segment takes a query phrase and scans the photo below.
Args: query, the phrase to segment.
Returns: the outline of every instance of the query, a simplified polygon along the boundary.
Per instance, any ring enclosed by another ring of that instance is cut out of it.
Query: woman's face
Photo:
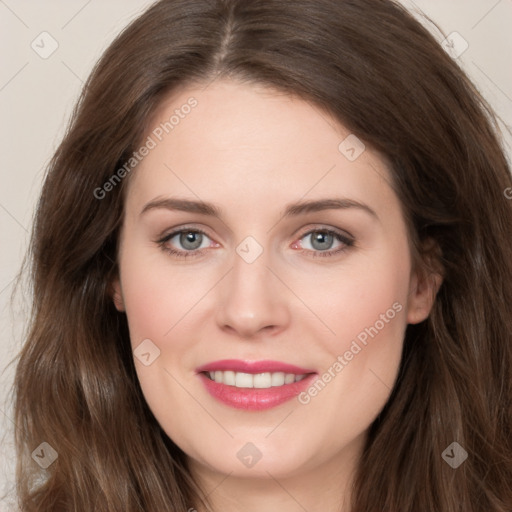
[[[431,306],[431,290],[412,271],[407,231],[399,202],[390,185],[390,174],[383,160],[324,112],[304,101],[254,85],[220,80],[204,88],[191,86],[177,91],[162,104],[138,154],[142,159],[130,177],[119,255],[120,277],[114,284],[116,306],[127,315],[138,378],[149,407],[167,435],[188,455],[195,470],[245,477],[283,478],[328,468],[335,476],[359,458],[367,429],[385,405],[397,376],[406,324],[425,320]]]

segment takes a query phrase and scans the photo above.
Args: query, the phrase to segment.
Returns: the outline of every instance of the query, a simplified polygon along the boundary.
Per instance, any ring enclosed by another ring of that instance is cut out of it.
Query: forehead
[[[153,141],[152,148],[137,166],[130,184],[128,199],[139,204],[158,195],[174,194],[200,197],[205,200],[215,197],[216,202],[232,204],[234,200],[250,209],[267,197],[268,208],[305,197],[309,199],[335,194],[348,195],[355,199],[385,202],[396,200],[389,185],[390,173],[382,157],[368,148],[342,125],[318,107],[303,99],[257,85],[222,79],[205,86],[193,85],[176,90],[163,101],[152,118],[150,128],[144,139]]]

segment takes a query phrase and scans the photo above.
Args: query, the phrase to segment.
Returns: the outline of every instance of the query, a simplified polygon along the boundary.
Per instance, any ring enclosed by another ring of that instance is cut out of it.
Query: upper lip
[[[311,373],[317,373],[313,370],[304,368],[282,362],[269,360],[251,361],[243,360],[227,359],[225,360],[220,360],[205,364],[196,369],[197,373],[213,371],[231,371],[247,373],[251,374],[280,372],[299,375]]]

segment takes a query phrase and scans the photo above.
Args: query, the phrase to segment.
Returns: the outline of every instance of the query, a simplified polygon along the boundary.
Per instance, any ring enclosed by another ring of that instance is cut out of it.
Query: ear
[[[440,250],[436,243],[431,239],[426,242],[424,249],[423,261],[419,268],[414,270],[411,275],[409,294],[407,317],[408,324],[416,324],[421,322],[428,318],[435,300],[436,296],[443,281],[442,271],[440,269]]]
[[[119,277],[116,276],[112,281],[110,287],[110,294],[116,308],[120,313],[125,311],[124,301],[122,293],[121,285]]]

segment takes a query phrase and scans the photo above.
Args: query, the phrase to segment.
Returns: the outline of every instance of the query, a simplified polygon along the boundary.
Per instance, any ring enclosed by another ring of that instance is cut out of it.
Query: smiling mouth
[[[241,372],[216,370],[217,371],[207,371],[201,372],[209,379],[217,383],[238,388],[248,388],[265,389],[273,387],[280,387],[300,381],[311,374],[298,374],[279,372],[267,372],[254,374]]]

